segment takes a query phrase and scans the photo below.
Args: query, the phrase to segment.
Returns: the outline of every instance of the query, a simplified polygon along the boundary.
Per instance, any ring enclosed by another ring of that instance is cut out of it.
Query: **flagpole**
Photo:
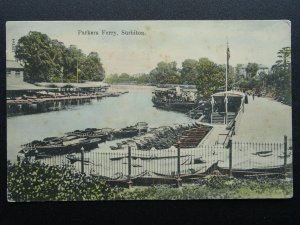
[[[228,112],[228,104],[227,93],[228,77],[228,41],[227,39],[226,52],[226,77],[225,92],[225,124],[227,124]]]
[[[78,58],[77,61],[76,71],[77,75],[77,83],[79,83],[78,76]]]

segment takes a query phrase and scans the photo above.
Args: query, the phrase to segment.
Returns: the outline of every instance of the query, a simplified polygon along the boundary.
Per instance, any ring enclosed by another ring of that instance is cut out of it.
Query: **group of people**
[[[250,90],[246,91],[244,90],[245,101],[243,102],[246,104],[248,104],[248,96],[251,96],[251,94],[254,101],[255,98],[255,94],[256,96],[255,91],[256,90]]]

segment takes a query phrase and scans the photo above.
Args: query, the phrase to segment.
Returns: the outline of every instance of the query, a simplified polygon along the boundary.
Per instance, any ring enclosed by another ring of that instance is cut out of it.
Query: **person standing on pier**
[[[244,103],[247,104],[248,104],[248,98],[247,93],[248,92],[244,91],[245,99]]]

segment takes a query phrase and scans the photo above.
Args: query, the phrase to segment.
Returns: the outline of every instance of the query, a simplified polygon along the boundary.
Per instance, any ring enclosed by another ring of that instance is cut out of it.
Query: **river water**
[[[138,122],[143,121],[148,123],[150,127],[156,127],[164,125],[169,125],[179,123],[188,123],[194,121],[182,113],[161,110],[154,107],[151,100],[153,87],[129,86],[112,86],[113,91],[122,91],[129,90],[129,94],[124,94],[118,97],[111,97],[98,100],[92,100],[90,104],[74,106],[65,110],[59,111],[55,111],[44,113],[11,117],[7,119],[7,154],[8,160],[15,160],[21,144],[25,144],[34,140],[41,140],[47,137],[58,136],[63,136],[65,132],[73,131],[77,129],[96,128],[101,128],[108,127],[116,129],[136,124]]]

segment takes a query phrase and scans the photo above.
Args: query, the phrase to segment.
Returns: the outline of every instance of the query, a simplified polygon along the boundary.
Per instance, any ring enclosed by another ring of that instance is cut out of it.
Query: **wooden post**
[[[211,106],[212,104],[211,115],[211,119],[210,117],[211,121],[211,125],[213,121],[214,104],[214,99],[212,96]]]
[[[177,143],[177,187],[180,187],[181,185],[180,170],[180,146],[181,142],[179,140]]]
[[[286,176],[287,170],[287,137],[285,134],[284,139],[284,173]]]
[[[127,184],[128,182],[128,186],[130,189],[132,185],[131,176],[131,146],[128,146],[128,179]]]
[[[232,177],[232,141],[230,138],[228,143],[229,147],[229,177]]]
[[[81,172],[83,175],[84,171],[84,147],[81,147]]]

